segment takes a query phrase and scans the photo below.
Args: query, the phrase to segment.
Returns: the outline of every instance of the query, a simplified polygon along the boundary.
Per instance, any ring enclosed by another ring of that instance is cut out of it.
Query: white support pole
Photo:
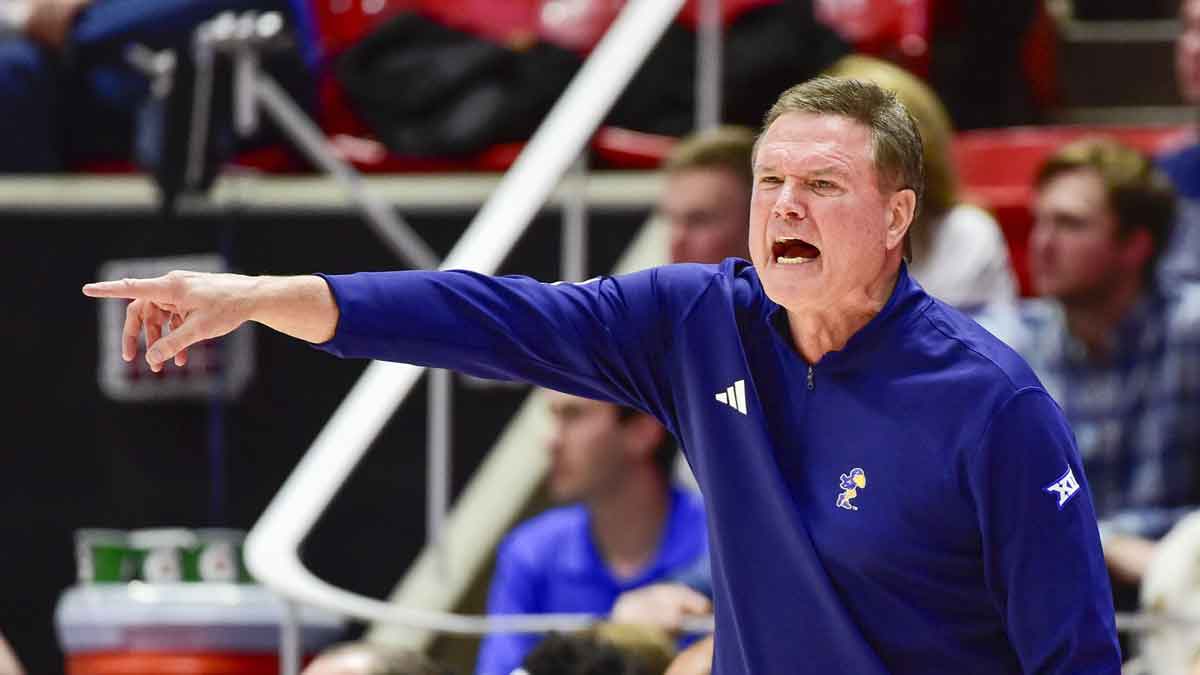
[[[435,551],[436,565],[443,579],[448,578],[450,571],[450,561],[444,534],[449,504],[451,469],[451,440],[452,372],[441,369],[431,369],[429,373],[429,396],[427,458],[427,543]]]
[[[566,281],[583,281],[587,274],[587,236],[588,230],[587,199],[587,179],[588,175],[586,155],[581,155],[572,166],[566,181],[562,211],[561,277]]]
[[[234,75],[235,83],[233,92],[234,102],[233,108],[234,128],[239,136],[245,138],[254,134],[258,127],[258,112],[253,87],[259,67],[259,51],[254,43],[259,16],[253,12],[247,12],[238,18],[236,33],[237,46],[233,52]]]
[[[204,165],[207,153],[210,116],[210,104],[214,83],[215,54],[211,41],[211,32],[224,24],[214,22],[197,30],[194,40],[193,48],[194,70],[192,113],[189,129],[187,161],[185,171],[185,185],[192,188],[199,186],[203,180]]]
[[[699,0],[699,11],[696,71],[696,107],[695,130],[702,131],[719,126],[721,119],[723,51],[722,43],[723,21],[721,6],[723,0]]]

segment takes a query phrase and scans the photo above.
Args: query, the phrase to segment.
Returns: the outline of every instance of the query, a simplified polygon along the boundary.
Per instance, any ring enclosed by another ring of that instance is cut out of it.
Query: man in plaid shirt
[[[1032,366],[1050,394],[1061,404],[1077,438],[1101,526],[1106,560],[1115,581],[1137,584],[1154,552],[1154,541],[1185,513],[1200,505],[1200,286],[1180,284],[1167,286],[1155,280],[1158,259],[1169,236],[1175,198],[1166,180],[1144,156],[1111,140],[1089,139],[1067,145],[1047,160],[1037,174],[1030,256],[1031,271],[1040,299],[978,317],[983,325],[1016,349]]]

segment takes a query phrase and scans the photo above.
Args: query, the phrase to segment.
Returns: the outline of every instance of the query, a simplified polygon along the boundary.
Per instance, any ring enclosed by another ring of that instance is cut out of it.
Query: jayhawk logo
[[[861,468],[853,468],[849,474],[842,473],[840,477],[840,487],[842,491],[837,497],[836,506],[843,509],[850,510],[858,510],[858,507],[850,501],[857,497],[857,491],[860,489],[865,489],[867,483],[865,473]]]

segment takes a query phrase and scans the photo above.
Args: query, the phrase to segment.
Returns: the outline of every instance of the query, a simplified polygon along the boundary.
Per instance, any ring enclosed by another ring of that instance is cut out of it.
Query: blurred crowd
[[[973,316],[1027,359],[1072,424],[1092,492],[1118,611],[1186,612],[1177,555],[1191,555],[1180,529],[1200,504],[1200,285],[1200,146],[1185,142],[1152,157],[1114,137],[1092,135],[1065,143],[1041,159],[1030,189],[1032,225],[1021,252],[1030,286],[1023,289],[1007,228],[965,188],[952,147],[962,129],[1034,123],[1042,114],[1037,82],[1022,65],[1029,37],[1045,11],[1040,2],[962,0],[942,40],[914,51],[865,50],[820,18],[837,14],[837,2],[727,2],[726,126],[690,134],[695,26],[675,25],[610,116],[609,123],[680,138],[660,165],[665,178],[656,213],[669,232],[669,258],[675,263],[716,263],[728,257],[746,257],[754,139],[765,104],[787,85],[818,74],[870,80],[894,91],[918,123],[924,142],[927,191],[910,241],[909,272],[931,294]],[[316,81],[332,76],[342,85],[334,108],[353,111],[355,140],[330,141],[344,157],[444,154],[462,158],[492,145],[526,139],[623,3],[550,0],[535,4],[534,32],[464,25],[472,12],[430,11],[413,1],[346,50],[331,72],[307,54],[309,47],[337,51],[320,35],[323,13],[306,13],[305,3],[256,0],[0,0],[0,173],[83,171],[93,162],[135,160],[134,138],[147,132],[144,108],[153,98],[149,80],[127,61],[129,45],[186,51],[194,29],[218,11],[282,11],[295,27],[297,53]],[[547,488],[557,506],[517,526],[499,546],[487,604],[491,614],[589,612],[611,620],[578,634],[492,635],[484,639],[475,672],[481,675],[626,674],[696,675],[710,671],[712,641],[683,629],[689,620],[712,612],[704,509],[697,494],[676,482],[676,449],[669,434],[647,414],[548,391],[542,396],[554,421]],[[421,655],[380,644],[357,641],[328,650],[306,668],[306,675],[429,674],[450,672]],[[1182,0],[1175,54],[1179,93],[1189,105],[1200,105],[1200,0]],[[330,101],[299,85],[293,91],[322,120]],[[1078,9],[1114,19],[1127,3],[1080,3]],[[804,36],[793,52],[768,40],[777,30]],[[0,639],[0,672],[19,672],[14,658]],[[397,79],[432,72],[427,83]],[[1200,640],[1182,635],[1182,640],[1195,653]]]

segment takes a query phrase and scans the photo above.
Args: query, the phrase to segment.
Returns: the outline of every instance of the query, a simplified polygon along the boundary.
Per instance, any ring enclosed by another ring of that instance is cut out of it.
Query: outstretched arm
[[[278,277],[251,277],[232,274],[215,274],[191,272],[173,272],[151,279],[127,279],[89,284],[83,287],[83,293],[91,297],[129,299],[122,339],[122,357],[129,362],[136,356],[138,338],[144,332],[147,345],[146,359],[156,373],[171,358],[179,365],[186,363],[188,347],[200,341],[223,336],[248,321],[258,322],[287,335],[315,343],[323,342],[333,337],[338,321],[338,309],[326,281],[316,276]]]
[[[568,393],[616,402],[652,413],[671,428],[673,399],[668,393],[667,356],[673,331],[693,299],[711,283],[712,271],[699,266],[651,269],[619,277],[604,277],[577,284],[547,284],[525,277],[492,277],[465,271],[401,271],[318,277],[264,277],[176,272],[153,279],[106,282],[85,286],[84,293],[95,297],[130,298],[121,349],[125,359],[135,358],[139,334],[145,331],[148,361],[156,372],[171,357],[182,365],[189,345],[228,333],[247,321],[258,322],[344,358],[368,358],[455,370],[482,377],[523,381]]]

